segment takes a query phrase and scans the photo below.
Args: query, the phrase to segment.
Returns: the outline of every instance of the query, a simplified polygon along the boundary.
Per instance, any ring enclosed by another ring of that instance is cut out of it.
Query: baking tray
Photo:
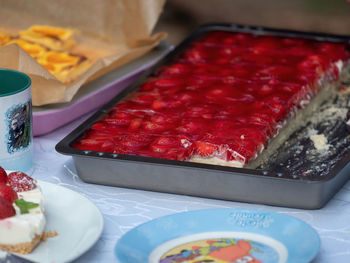
[[[277,154],[267,163],[257,169],[235,168],[138,156],[79,150],[71,147],[72,143],[84,133],[86,129],[107,113],[112,107],[140,85],[153,72],[176,56],[190,43],[195,39],[208,31],[218,30],[282,36],[308,38],[326,41],[350,42],[350,37],[316,33],[311,33],[280,30],[257,27],[226,24],[214,24],[200,27],[175,49],[158,63],[147,71],[130,86],[104,106],[56,145],[56,151],[72,156],[79,176],[85,182],[131,188],[197,196],[211,198],[307,209],[318,209],[325,205],[350,177],[350,137],[344,121],[344,112],[347,108],[350,96],[345,94],[338,94],[336,99],[328,102],[322,106],[327,114],[322,115],[321,111],[317,110],[312,117],[312,121],[305,121],[307,126],[293,134],[277,153],[283,150],[284,154]],[[312,144],[305,131],[318,129],[322,132],[331,131],[329,141],[336,142],[333,147],[331,155],[324,156],[313,149]],[[339,108],[342,113],[336,116],[329,114],[329,108]],[[323,127],[326,120],[326,115],[332,128]],[[297,143],[302,146],[296,148]]]
[[[172,49],[172,46],[163,41],[156,47],[146,54],[139,58],[108,73],[95,80],[83,85],[71,101],[66,103],[59,103],[42,106],[37,106],[33,107],[33,135],[38,136],[46,134],[76,119],[85,114],[94,110],[103,105],[125,88],[147,69],[156,63]]]

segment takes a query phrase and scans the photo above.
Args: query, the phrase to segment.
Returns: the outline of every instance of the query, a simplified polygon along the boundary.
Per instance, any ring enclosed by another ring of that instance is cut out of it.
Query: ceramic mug
[[[31,91],[31,79],[25,74],[14,70],[6,69],[0,69],[0,166],[7,170],[12,170],[26,172],[31,170],[33,163],[33,153],[32,144],[33,140],[32,129],[32,114]]]

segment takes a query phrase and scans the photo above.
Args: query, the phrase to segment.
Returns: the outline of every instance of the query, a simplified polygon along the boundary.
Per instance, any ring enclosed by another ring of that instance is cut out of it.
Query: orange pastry
[[[64,83],[72,82],[81,74],[87,70],[91,65],[85,56],[72,54],[65,52],[50,51],[43,54],[37,61],[42,65],[49,71],[58,79]]]
[[[25,51],[30,55],[35,58],[37,58],[44,54],[46,51],[46,49],[42,46],[38,44],[31,43],[27,41],[20,39],[14,39],[6,43],[6,45],[12,44],[16,44],[18,45]]]
[[[57,51],[62,51],[67,50],[71,48],[75,45],[75,41],[73,35],[74,31],[70,29],[49,26],[41,25],[32,25],[29,29],[25,30],[19,32],[21,38],[28,41],[35,43],[40,44],[50,49]]]

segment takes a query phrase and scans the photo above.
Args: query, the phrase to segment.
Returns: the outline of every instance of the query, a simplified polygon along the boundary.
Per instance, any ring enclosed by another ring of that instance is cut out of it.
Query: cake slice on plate
[[[40,242],[45,228],[46,221],[44,211],[44,197],[40,188],[36,183],[34,179],[21,172],[10,172],[7,174],[5,170],[0,167],[0,249],[2,250],[24,254],[30,253]]]

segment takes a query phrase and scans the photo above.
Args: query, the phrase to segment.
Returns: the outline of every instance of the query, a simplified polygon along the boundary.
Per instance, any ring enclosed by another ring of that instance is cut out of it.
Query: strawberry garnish
[[[5,170],[0,166],[0,184],[3,183],[5,184],[7,180],[7,174]]]
[[[7,200],[1,197],[0,198],[0,219],[3,219],[14,216],[16,213],[14,208],[11,203]]]
[[[33,179],[24,173],[22,172],[13,172],[9,174],[7,178],[7,182],[12,189],[17,192],[22,192],[31,190],[37,187]]]
[[[9,186],[5,184],[0,184],[0,196],[8,201],[12,204],[18,197],[16,192]]]

